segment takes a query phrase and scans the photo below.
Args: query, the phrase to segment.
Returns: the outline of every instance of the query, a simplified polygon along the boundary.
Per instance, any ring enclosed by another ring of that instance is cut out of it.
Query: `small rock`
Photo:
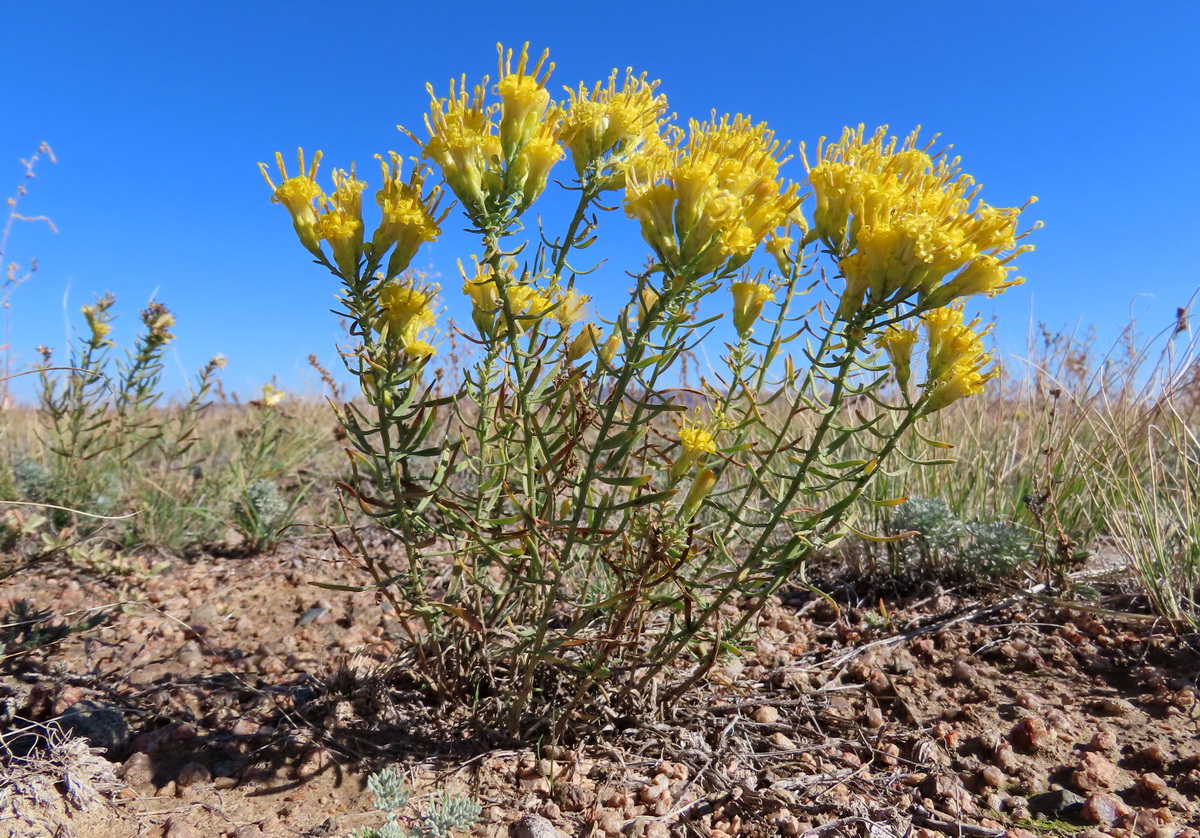
[[[77,703],[83,698],[83,692],[81,688],[73,685],[68,685],[61,690],[55,700],[53,707],[53,711],[55,715],[62,715],[68,708]]]
[[[153,790],[153,769],[150,758],[147,754],[139,752],[133,754],[117,771],[118,776],[130,787],[139,792],[144,792],[148,793]]]
[[[1173,758],[1171,752],[1158,743],[1154,743],[1138,751],[1137,756],[1138,761],[1152,767],[1165,768]]]
[[[1106,729],[1102,729],[1093,735],[1088,747],[1091,751],[1115,751],[1119,744],[1116,734],[1110,730]]]
[[[518,820],[510,829],[511,838],[561,838],[559,833],[548,819],[538,814],[527,814]]]
[[[752,716],[755,722],[766,724],[772,724],[778,721],[779,715],[778,709],[773,706],[768,705],[759,707],[755,710]]]
[[[163,833],[163,838],[203,838],[202,834],[181,819],[172,818],[168,823]]]
[[[771,735],[769,739],[773,746],[778,749],[787,751],[794,750],[796,746],[791,739],[781,732],[777,732]]]
[[[174,657],[178,663],[189,668],[193,668],[198,667],[203,660],[203,655],[199,645],[195,640],[190,640],[183,644]]]
[[[1164,797],[1167,789],[1167,784],[1163,778],[1157,774],[1152,772],[1147,772],[1139,777],[1135,784],[1135,790],[1143,796],[1155,799],[1160,799]]]
[[[191,611],[186,622],[195,625],[212,626],[216,625],[220,618],[219,614],[215,606],[212,602],[206,601]]]
[[[1057,818],[1077,812],[1085,802],[1084,798],[1066,789],[1060,789],[1034,795],[1029,798],[1027,805],[1029,812]]]
[[[1129,812],[1129,808],[1118,798],[1111,794],[1100,792],[1094,792],[1088,796],[1079,812],[1080,819],[1088,823],[1097,824],[1105,824],[1114,822]]]
[[[1042,718],[1034,716],[1023,719],[1017,722],[1010,731],[1009,738],[1016,747],[1032,752],[1040,751],[1050,743],[1052,737],[1050,731]]]
[[[103,749],[110,759],[116,759],[128,749],[130,729],[120,708],[111,704],[87,700],[82,700],[71,705],[56,719],[60,728],[87,740],[92,747]]]
[[[960,657],[955,660],[952,665],[951,670],[952,677],[956,680],[965,683],[973,683],[977,678],[978,674],[976,669],[964,658]]]
[[[202,764],[197,762],[189,762],[181,768],[176,778],[177,787],[188,787],[199,784],[208,783],[213,779],[210,770]]]
[[[884,720],[882,712],[877,706],[872,705],[867,708],[865,712],[865,721],[868,727],[872,729],[877,729],[883,726]]]
[[[1120,717],[1127,716],[1135,712],[1135,708],[1132,703],[1127,700],[1111,696],[1107,696],[1100,699],[1094,704],[1097,711],[1109,716]]]
[[[1003,785],[1005,778],[1004,774],[997,766],[987,765],[980,771],[979,778],[981,785],[986,788],[999,788]]]
[[[611,836],[615,836],[620,834],[624,825],[625,821],[621,814],[611,809],[606,809],[600,813],[595,822],[596,826],[604,833]]]
[[[1090,752],[1085,754],[1079,766],[1071,775],[1072,785],[1076,788],[1087,792],[1108,790],[1118,787],[1121,783],[1121,773],[1119,768],[1106,758],[1094,752]]]

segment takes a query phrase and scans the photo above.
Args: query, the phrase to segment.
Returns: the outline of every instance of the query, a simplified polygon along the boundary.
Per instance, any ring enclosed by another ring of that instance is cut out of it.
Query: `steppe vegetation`
[[[123,302],[106,293],[81,309],[75,344],[7,375],[0,424],[0,815],[21,835],[54,824],[114,834],[105,823],[168,834],[278,834],[445,835],[454,830],[628,834],[902,834],[903,828],[979,836],[1101,828],[1114,835],[1182,834],[1200,819],[1200,748],[1195,744],[1200,578],[1200,375],[1186,309],[1155,333],[1131,328],[1112,346],[1038,326],[1025,359],[996,360],[990,332],[965,307],[1016,285],[1015,260],[1030,248],[1022,208],[991,207],[951,155],[931,142],[850,128],[806,159],[803,183],[783,180],[784,148],[767,126],[738,115],[676,127],[656,83],[627,72],[553,102],[546,86],[552,64],[502,52],[494,105],[486,82],[433,99],[417,158],[382,157],[376,230],[369,232],[356,168],[333,169],[330,192],[318,184],[320,153],[262,170],[322,279],[339,286],[348,384],[310,360],[325,393],[301,395],[269,384],[246,400],[224,392],[220,357],[198,369],[187,395],[170,397],[162,388],[163,354],[188,317],[150,300],[131,346],[114,346],[111,324]],[[459,266],[472,324],[437,328],[446,291],[410,265],[419,248],[461,217],[479,237],[479,253]],[[618,207],[641,230],[650,258],[624,275],[586,258]],[[576,209],[564,220],[535,215],[553,166],[570,156]],[[701,369],[695,350],[731,320],[718,369]],[[36,376],[36,401],[9,403],[7,376]],[[5,285],[6,314],[29,273],[12,266]],[[626,295],[599,294],[594,276],[630,286]],[[22,191],[11,203],[0,254],[12,232]]]

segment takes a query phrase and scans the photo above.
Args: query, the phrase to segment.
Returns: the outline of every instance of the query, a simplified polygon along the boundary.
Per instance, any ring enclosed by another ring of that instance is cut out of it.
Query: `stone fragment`
[[[1106,696],[1095,702],[1095,707],[1097,711],[1105,715],[1117,717],[1122,717],[1130,715],[1135,712],[1135,708],[1133,704],[1127,700],[1110,696]]]
[[[779,711],[775,706],[765,705],[756,709],[753,714],[754,721],[765,724],[772,724],[778,721],[779,715]]]
[[[1094,752],[1090,752],[1085,754],[1079,765],[1071,776],[1072,785],[1082,791],[1103,791],[1116,788],[1121,784],[1122,775],[1120,769],[1104,756]]]
[[[1043,719],[1035,716],[1030,716],[1017,722],[1010,730],[1009,738],[1015,747],[1032,752],[1037,752],[1045,748],[1052,740],[1051,733]]]
[[[510,829],[510,838],[562,838],[560,834],[548,819],[538,814],[527,814],[518,820]]]
[[[1119,798],[1112,794],[1101,792],[1094,792],[1088,796],[1079,812],[1080,819],[1087,823],[1098,824],[1105,824],[1112,823],[1127,814],[1130,810]]]
[[[202,764],[197,762],[189,762],[181,768],[175,779],[177,787],[188,787],[211,782],[212,776],[209,768]]]
[[[130,787],[140,793],[150,793],[153,789],[153,767],[149,757],[146,753],[136,752],[117,770],[118,776]]]
[[[87,700],[81,700],[68,707],[56,720],[60,728],[65,732],[72,733],[86,740],[92,747],[102,749],[110,760],[119,759],[128,748],[130,733],[129,727],[120,708],[112,704]]]
[[[1059,789],[1036,794],[1029,798],[1027,806],[1029,812],[1056,818],[1071,815],[1080,810],[1085,802],[1084,798],[1066,789]]]

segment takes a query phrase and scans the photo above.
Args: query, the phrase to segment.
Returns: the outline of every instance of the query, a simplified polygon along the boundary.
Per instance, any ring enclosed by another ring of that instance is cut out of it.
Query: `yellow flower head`
[[[692,278],[743,265],[762,241],[783,224],[798,203],[795,184],[785,187],[778,177],[782,148],[764,122],[755,125],[746,117],[739,115],[705,123],[690,121],[687,143],[679,145],[673,158],[660,161],[657,170],[633,177],[627,187],[625,207],[627,214],[639,220],[644,237],[661,261],[674,272]]]
[[[1023,208],[997,208],[977,200],[980,187],[958,168],[959,158],[950,158],[945,152],[930,154],[935,139],[918,148],[916,130],[901,143],[889,136],[885,125],[868,138],[863,125],[845,130],[839,142],[826,146],[822,138],[814,167],[805,163],[816,200],[814,223],[817,234],[840,255],[839,267],[847,283],[838,313],[848,318],[864,305],[885,308],[917,295],[921,308],[935,308],[972,293],[996,294],[1017,282],[1005,280],[1007,270],[996,267],[1033,248],[1017,245],[1017,219]],[[959,270],[963,272],[943,285],[943,281]]]
[[[401,180],[402,158],[394,152],[389,152],[390,161],[386,161],[379,155],[383,176],[383,186],[375,195],[382,212],[382,219],[372,238],[371,246],[373,254],[379,257],[395,244],[395,249],[389,259],[386,272],[387,279],[397,276],[408,267],[422,243],[435,241],[440,235],[440,225],[450,210],[436,217],[442,194],[441,186],[436,186],[424,194],[424,184],[428,171],[427,167],[415,161],[407,182]]]
[[[421,286],[388,280],[379,290],[379,303],[382,310],[381,331],[385,326],[388,340],[393,342],[410,356],[421,357],[432,353],[432,349],[423,355],[418,350],[427,344],[422,336],[424,332],[432,327],[437,319],[433,308],[438,290],[436,285]]]
[[[698,424],[686,422],[679,428],[678,437],[681,449],[681,453],[672,465],[670,471],[671,477],[676,480],[680,478],[696,464],[702,462],[705,455],[716,453],[717,449],[715,440],[711,432]]]
[[[529,207],[545,189],[550,170],[564,156],[563,151],[554,136],[552,128],[543,124],[532,138],[522,146],[513,164],[509,177],[511,183],[520,185],[521,197],[516,210],[520,212]]]
[[[287,393],[283,390],[276,387],[270,383],[265,383],[262,388],[262,394],[259,401],[263,407],[270,408],[279,404],[287,398]]]
[[[918,339],[917,330],[891,324],[875,344],[887,352],[897,381],[902,391],[907,392],[908,385],[911,377],[911,361],[913,350]]]
[[[686,522],[690,522],[698,512],[704,500],[711,492],[717,481],[716,473],[710,468],[700,468],[697,473],[681,507],[681,518]]]
[[[501,306],[496,279],[491,264],[480,265],[476,260],[474,274],[469,278],[460,260],[458,267],[464,281],[463,292],[469,296],[472,302],[472,318],[481,335],[493,338],[500,337],[506,333],[506,328],[500,313]],[[502,269],[509,278],[516,270],[515,259],[507,258],[502,262]]]
[[[565,328],[569,327],[583,317],[587,310],[586,306],[592,297],[579,294],[572,289],[564,292],[556,292],[555,297],[554,319]]]
[[[741,281],[730,284],[734,303],[733,308],[733,318],[735,327],[740,337],[744,337],[750,332],[760,316],[765,303],[774,299],[774,289],[768,285],[756,282]]]
[[[527,73],[529,43],[524,43],[514,72],[512,65],[513,50],[505,51],[501,45],[497,45],[499,56],[499,80],[496,91],[501,100],[500,140],[504,160],[511,160],[516,152],[532,139],[538,133],[539,127],[546,117],[551,97],[545,86],[555,64],[548,62],[549,50],[544,50],[535,67]]]
[[[778,270],[785,278],[789,276],[793,270],[793,258],[791,251],[795,242],[793,238],[776,233],[767,239],[764,246],[767,251],[775,260]],[[794,257],[798,261],[799,257]]]
[[[602,334],[600,330],[594,323],[588,323],[582,329],[578,335],[568,344],[566,354],[568,363],[574,363],[590,352],[598,350]]]
[[[272,180],[266,163],[258,163],[264,178],[273,191],[271,202],[283,204],[292,217],[294,228],[302,244],[316,256],[321,257],[320,240],[315,228],[317,220],[315,204],[318,200],[324,201],[324,193],[315,180],[322,154],[319,150],[314,154],[311,166],[306,170],[303,148],[298,150],[299,174],[289,178],[281,153],[276,152],[276,161],[283,180],[277,188]]]
[[[625,170],[634,164],[639,154],[666,149],[660,133],[667,107],[666,95],[655,93],[659,81],[646,82],[645,74],[634,76],[628,68],[621,88],[617,89],[617,70],[613,69],[605,87],[597,82],[590,91],[582,83],[577,91],[568,90],[570,101],[565,111],[559,130],[559,140],[570,149],[577,174],[582,178],[590,167],[596,167],[601,189],[619,189],[625,185]]]
[[[601,361],[607,366],[611,366],[613,361],[621,347],[622,341],[621,335],[618,332],[614,331],[599,349],[597,354]]]
[[[356,276],[362,246],[363,226],[362,220],[340,210],[331,208],[325,210],[318,218],[314,226],[315,233],[330,245],[337,266],[343,277],[352,278]]]
[[[985,382],[998,375],[998,369],[983,370],[993,359],[993,355],[983,347],[983,340],[990,328],[975,331],[980,321],[978,317],[964,325],[962,305],[957,305],[933,310],[923,315],[929,345],[928,356],[927,390],[929,394],[925,412],[933,412],[964,396],[983,392]]]
[[[156,345],[165,344],[175,337],[169,330],[176,322],[174,317],[164,304],[152,301],[141,314],[141,319],[148,329],[147,340]]]
[[[451,80],[449,98],[437,99],[431,84],[427,86],[431,101],[430,114],[425,117],[425,124],[430,137],[424,143],[411,132],[401,127],[422,149],[423,156],[435,162],[441,170],[445,180],[470,215],[476,216],[485,210],[486,196],[493,187],[494,171],[501,159],[501,146],[494,119],[499,106],[485,104],[487,77],[468,94],[465,74],[457,85]]]

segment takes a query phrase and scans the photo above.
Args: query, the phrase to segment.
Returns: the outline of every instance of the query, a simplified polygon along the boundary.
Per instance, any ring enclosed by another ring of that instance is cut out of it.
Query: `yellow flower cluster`
[[[512,65],[513,52],[500,49],[500,79],[495,89],[501,101],[497,104],[487,104],[487,77],[468,94],[465,75],[456,87],[452,79],[448,98],[438,98],[430,84],[431,110],[424,120],[430,138],[423,142],[411,132],[401,127],[422,149],[423,156],[437,163],[448,185],[473,219],[479,220],[491,210],[513,201],[518,213],[532,204],[544,189],[551,168],[564,156],[556,135],[561,113],[544,87],[554,66],[547,62],[548,51],[543,53],[536,66],[528,73],[528,43],[522,49],[515,70]]]
[[[679,479],[690,470],[692,466],[702,462],[705,455],[716,453],[717,449],[715,438],[709,430],[699,425],[685,422],[679,429],[678,436],[681,452],[671,467],[670,472],[673,479]]]
[[[868,139],[861,124],[856,130],[846,129],[838,143],[818,146],[816,166],[806,166],[815,197],[814,226],[816,234],[840,257],[839,265],[847,284],[838,312],[845,318],[866,306],[885,309],[916,295],[922,309],[942,307],[958,298],[980,293],[992,296],[1024,280],[1008,278],[1013,258],[1033,247],[1018,244],[1018,215],[1034,198],[1021,207],[997,208],[977,200],[980,187],[958,168],[959,159],[929,153],[930,144],[918,149],[916,130],[900,144],[881,127]]]
[[[536,287],[517,275],[518,271],[515,259],[509,257],[501,261],[500,270],[511,313],[518,331],[523,332],[549,315],[564,328],[569,327],[584,315],[589,297],[555,286],[544,290]],[[474,275],[468,276],[460,261],[459,268],[464,280],[463,291],[472,301],[472,319],[482,335],[494,339],[502,337],[508,332],[502,304],[500,285],[492,265],[476,263]]]
[[[380,331],[386,335],[386,339],[395,343],[411,361],[431,356],[436,350],[423,334],[434,325],[436,318],[434,308],[437,291],[437,286],[422,286],[395,281],[383,283],[379,291],[379,302],[381,310]]]
[[[980,321],[978,317],[964,325],[962,305],[957,305],[932,310],[923,315],[928,342],[927,383],[928,398],[924,409],[926,414],[941,409],[963,397],[983,393],[986,382],[998,375],[998,368],[984,369],[993,359],[992,353],[984,349],[983,340],[989,329],[976,330]]]
[[[172,340],[174,336],[169,330],[176,322],[173,314],[163,304],[156,302],[150,302],[147,308],[141,312],[141,318],[148,331],[147,342],[156,345],[162,345]]]
[[[691,120],[686,144],[676,143],[675,154],[626,185],[625,212],[639,221],[644,238],[668,270],[684,279],[693,279],[724,269],[735,269],[746,262],[763,239],[783,225],[798,202],[795,183],[785,188],[779,178],[781,147],[765,123],[754,124],[746,117],[739,115],[703,123]]]
[[[277,165],[282,176],[282,183],[276,187],[265,163],[259,163],[262,174],[273,191],[272,201],[284,205],[291,215],[296,233],[305,247],[319,258],[323,258],[322,241],[328,244],[338,269],[345,278],[356,278],[364,247],[364,230],[362,214],[362,194],[367,185],[356,178],[355,171],[335,170],[332,176],[335,190],[329,195],[316,183],[316,176],[322,153],[317,151],[310,164],[306,169],[303,149],[299,153],[300,174],[289,176],[282,155],[276,152]],[[384,183],[376,196],[382,212],[382,220],[371,239],[369,250],[372,256],[381,259],[391,247],[396,246],[388,262],[386,276],[389,280],[407,268],[421,243],[434,241],[440,234],[440,225],[447,213],[435,218],[441,198],[441,186],[422,193],[427,170],[419,164],[414,167],[407,182],[401,181],[401,158],[392,151],[389,163],[381,159]]]
[[[635,178],[645,179],[655,164],[668,165],[674,153],[662,135],[668,105],[665,95],[655,93],[659,81],[646,82],[645,74],[634,76],[628,68],[621,87],[617,88],[617,72],[615,68],[604,87],[598,81],[590,90],[581,83],[577,91],[567,90],[571,101],[566,105],[558,132],[559,141],[570,150],[577,175],[583,178],[590,167],[595,167],[601,176],[598,185],[601,190],[621,189],[626,183],[626,172],[632,170]]]

